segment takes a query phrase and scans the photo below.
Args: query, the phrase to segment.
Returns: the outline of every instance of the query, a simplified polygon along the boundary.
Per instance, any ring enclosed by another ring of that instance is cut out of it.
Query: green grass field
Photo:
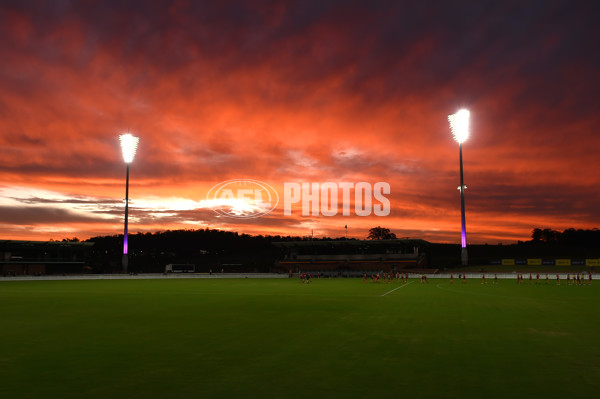
[[[479,280],[469,280],[468,284],[431,279],[429,284],[362,283],[362,279],[315,280],[310,284],[301,284],[298,279],[176,279],[168,280],[27,281],[0,282],[0,397],[5,398],[462,398],[590,398],[600,393],[600,282],[583,286],[516,284],[515,279],[482,285]]]

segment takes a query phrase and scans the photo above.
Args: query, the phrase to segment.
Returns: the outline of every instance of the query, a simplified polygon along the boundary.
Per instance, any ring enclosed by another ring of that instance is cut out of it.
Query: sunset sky
[[[401,237],[421,238],[436,242],[460,243],[459,150],[449,128],[447,116],[465,107],[471,111],[471,135],[463,147],[468,243],[509,243],[529,239],[532,228],[600,228],[600,45],[599,2],[590,1],[130,1],[0,1],[0,9],[0,239],[42,240],[120,234],[124,227],[125,168],[117,136],[128,131],[140,138],[137,154],[130,168],[130,233],[177,229],[215,228],[255,234],[342,236],[365,238],[370,227],[385,226]],[[269,184],[283,197],[284,182],[388,182],[391,188],[389,216],[302,216],[299,208],[284,216],[282,199],[272,213],[257,218],[235,219],[214,212],[206,198],[211,186],[232,179],[252,179]]]

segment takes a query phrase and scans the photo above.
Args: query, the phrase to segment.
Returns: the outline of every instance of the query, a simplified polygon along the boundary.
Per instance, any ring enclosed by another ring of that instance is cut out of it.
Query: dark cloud
[[[79,197],[64,199],[53,199],[37,197],[19,198],[14,197],[10,198],[10,199],[26,204],[64,204],[68,205],[70,204],[75,205],[79,204],[92,205],[114,205],[121,204],[121,202],[109,198],[105,199],[96,199]]]
[[[19,207],[11,206],[0,206],[0,223],[11,224],[22,227],[35,225],[52,224],[87,223],[93,222],[97,222],[98,220],[88,215],[83,215],[74,213],[68,210],[52,207],[39,207],[23,206]]]

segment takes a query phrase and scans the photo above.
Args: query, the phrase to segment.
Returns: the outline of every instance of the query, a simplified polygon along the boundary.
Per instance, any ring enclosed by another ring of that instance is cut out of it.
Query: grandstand
[[[283,255],[276,265],[277,269],[294,273],[303,272],[310,272],[316,274],[349,276],[377,272],[419,272],[427,267],[426,255],[425,251],[430,246],[429,242],[419,239],[391,239],[389,240],[332,240],[277,242],[273,244],[283,250]]]
[[[40,241],[0,240],[0,269],[3,275],[40,275],[49,274],[80,273],[85,272],[90,257],[90,253],[93,247],[93,243],[86,242]]]

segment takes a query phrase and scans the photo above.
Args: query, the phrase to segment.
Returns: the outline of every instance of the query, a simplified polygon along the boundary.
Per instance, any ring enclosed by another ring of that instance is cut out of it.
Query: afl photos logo
[[[269,213],[275,209],[279,201],[279,197],[277,193],[270,185],[256,180],[246,179],[240,180],[230,180],[216,184],[209,191],[207,195],[207,200],[213,204],[212,209],[221,216],[236,218],[253,218],[262,216]]]

